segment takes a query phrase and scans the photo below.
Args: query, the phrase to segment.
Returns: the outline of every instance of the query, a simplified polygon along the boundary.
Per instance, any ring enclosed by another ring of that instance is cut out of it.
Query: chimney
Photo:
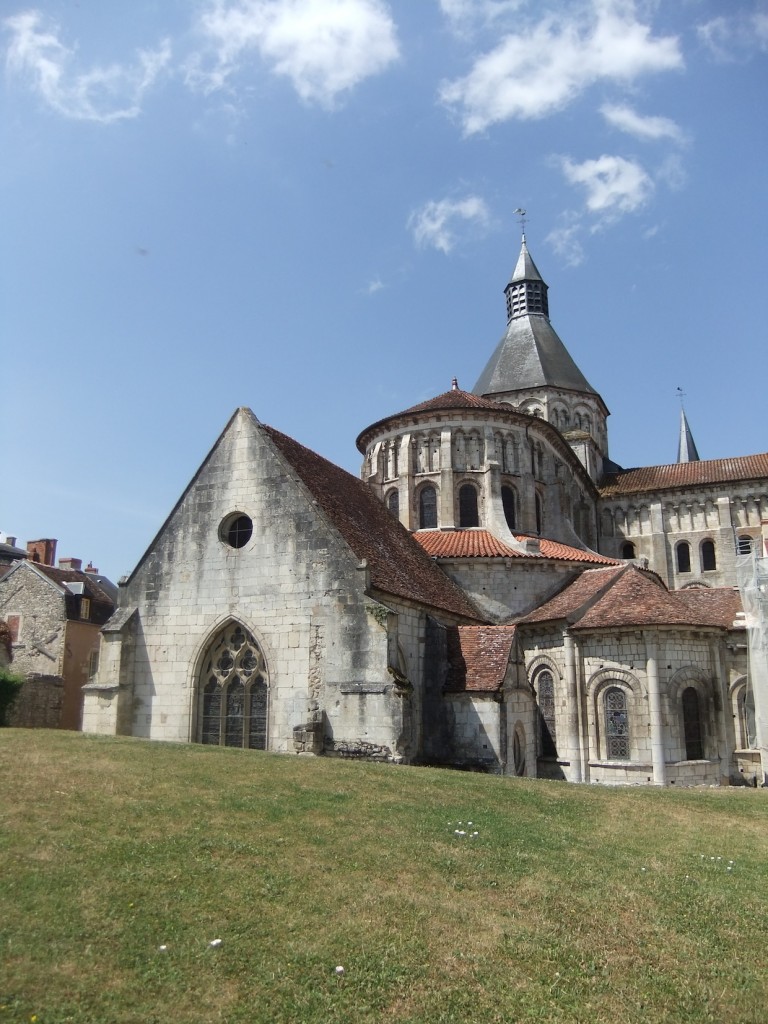
[[[88,564],[85,568],[84,572],[88,574],[98,576],[99,574],[99,569],[93,566],[91,559]]]
[[[59,569],[81,571],[82,569],[82,559],[71,557],[59,559],[58,565]]]
[[[49,566],[55,566],[57,539],[41,539],[27,542],[27,550],[30,561]]]
[[[17,538],[13,536],[6,535],[6,542],[10,547],[15,547],[16,545]]]

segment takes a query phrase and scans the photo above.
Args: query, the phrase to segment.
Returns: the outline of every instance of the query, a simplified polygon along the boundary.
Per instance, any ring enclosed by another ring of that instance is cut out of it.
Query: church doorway
[[[203,658],[198,687],[197,741],[206,744],[262,749],[267,748],[267,723],[268,695],[267,674],[263,654],[255,638],[239,624],[231,622],[214,637]]]

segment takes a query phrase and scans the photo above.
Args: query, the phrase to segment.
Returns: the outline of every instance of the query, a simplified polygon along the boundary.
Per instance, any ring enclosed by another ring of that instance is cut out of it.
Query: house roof
[[[111,596],[94,577],[82,571],[58,568],[25,560],[17,563],[4,579],[9,579],[11,575],[21,571],[29,570],[40,574],[61,590],[67,596],[73,593],[66,585],[71,584],[81,584],[83,595],[91,601],[90,622],[103,623],[112,615],[116,604]],[[74,611],[70,606],[72,602],[67,602],[67,616],[74,617]]]
[[[372,586],[387,593],[441,609],[462,617],[477,621],[480,616],[463,591],[436,565],[413,539],[411,534],[394,518],[366,484],[291,438],[270,427],[263,426],[262,429],[308,489],[322,510],[358,558],[367,560]]]
[[[538,552],[514,548],[497,538],[489,530],[472,528],[452,531],[432,530],[420,530],[413,535],[432,558],[475,558],[498,557],[503,558],[561,560],[606,565],[620,565],[616,560],[589,550],[580,549],[544,538],[530,538],[520,534],[516,539],[522,543],[534,539],[538,545]]]
[[[497,692],[503,685],[517,626],[511,625],[497,626],[461,626],[447,628],[448,671],[445,688],[446,692]]]
[[[738,593],[733,590],[705,590],[669,591],[657,574],[626,565],[609,569],[587,570],[547,602],[520,620],[520,624],[567,620],[574,629],[604,629],[628,626],[676,625],[693,627],[708,626],[732,629],[737,612],[741,610]]]
[[[666,465],[632,468],[605,475],[599,488],[601,498],[612,498],[630,494],[734,482],[765,478],[768,474],[768,453],[729,458],[686,462]]]

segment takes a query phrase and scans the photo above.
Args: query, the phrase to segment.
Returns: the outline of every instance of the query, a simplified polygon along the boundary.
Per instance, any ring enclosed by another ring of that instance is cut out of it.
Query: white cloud
[[[729,16],[719,16],[698,26],[697,31],[700,39],[718,60],[724,61],[742,59],[749,56],[756,51],[768,52],[768,12],[762,7],[751,12],[742,12]]]
[[[679,126],[671,119],[659,116],[642,116],[626,105],[604,104],[599,110],[609,124],[642,140],[650,140],[669,139],[679,142],[683,140],[683,134]]]
[[[409,216],[408,225],[418,246],[435,248],[447,254],[454,248],[457,240],[457,231],[463,223],[485,228],[490,220],[489,212],[486,204],[482,198],[472,195],[460,200],[445,199],[438,201],[429,201]]]
[[[379,276],[378,276],[371,280],[364,290],[366,295],[372,295],[385,288],[385,285]]]
[[[157,51],[138,51],[136,63],[132,66],[113,64],[78,73],[69,70],[74,54],[58,38],[55,27],[45,28],[42,15],[34,9],[5,19],[4,24],[12,36],[7,55],[7,69],[10,74],[26,77],[49,106],[66,117],[108,124],[120,120],[134,118],[140,114],[143,95],[153,84],[170,59],[170,45],[166,40]]]
[[[636,162],[617,156],[604,155],[599,158],[576,163],[569,158],[563,158],[561,163],[566,179],[572,184],[582,186],[587,192],[586,206],[591,213],[598,214],[605,219],[613,219],[619,215],[635,211],[645,204],[654,190],[654,183],[645,170]]]
[[[578,236],[581,229],[579,224],[553,229],[545,239],[552,247],[558,256],[562,258],[567,266],[578,266],[584,261],[584,250]]]
[[[386,5],[380,0],[211,0],[199,23],[199,28],[214,51],[212,66],[206,69],[204,57],[198,56],[188,68],[187,81],[210,91],[224,86],[254,52],[270,65],[274,73],[288,77],[302,99],[329,105],[342,93],[352,88],[368,77],[381,72],[399,57],[396,28]]]
[[[439,0],[440,8],[454,29],[459,32],[464,32],[477,25],[487,25],[518,9],[526,0]]]
[[[443,84],[440,93],[441,101],[460,113],[465,133],[471,134],[511,118],[530,119],[543,117],[565,107],[590,85],[602,80],[631,81],[640,75],[680,68],[683,62],[677,39],[671,36],[654,38],[648,25],[637,20],[634,0],[591,0],[586,13],[549,16],[524,32],[507,35],[495,49],[478,58],[469,74],[463,78]]]

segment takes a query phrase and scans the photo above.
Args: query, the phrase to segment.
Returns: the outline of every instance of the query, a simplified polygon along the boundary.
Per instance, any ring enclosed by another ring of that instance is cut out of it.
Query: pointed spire
[[[548,287],[542,278],[528,250],[524,233],[523,232],[520,253],[510,281],[505,289],[508,321],[520,316],[531,314],[541,314],[548,317]]]
[[[697,449],[686,416],[684,409],[681,404],[680,417],[680,426],[677,464],[701,461]]]

